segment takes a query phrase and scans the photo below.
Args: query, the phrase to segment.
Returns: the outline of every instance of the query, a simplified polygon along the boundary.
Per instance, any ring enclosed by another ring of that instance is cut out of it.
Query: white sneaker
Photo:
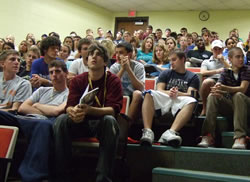
[[[180,146],[182,142],[182,138],[179,135],[179,133],[169,129],[170,130],[168,130],[163,133],[158,141],[159,142],[165,144],[169,144],[171,146],[176,147]]]
[[[246,144],[246,138],[244,137],[239,138],[235,139],[235,141],[232,147],[232,149],[246,149],[247,145]]]
[[[202,138],[201,142],[196,146],[201,147],[207,148],[210,147],[214,147],[214,140],[212,136],[210,135],[206,135],[208,136],[202,136]]]
[[[143,146],[151,146],[154,140],[154,134],[152,130],[148,128],[144,128],[143,130],[142,128],[142,136],[140,140],[140,145]]]

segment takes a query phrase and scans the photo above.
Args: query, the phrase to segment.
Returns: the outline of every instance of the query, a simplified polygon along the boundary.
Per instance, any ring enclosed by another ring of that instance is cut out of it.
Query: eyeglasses
[[[55,72],[57,74],[61,73],[63,71],[61,70],[52,70],[48,72],[50,73],[48,74],[53,74]]]

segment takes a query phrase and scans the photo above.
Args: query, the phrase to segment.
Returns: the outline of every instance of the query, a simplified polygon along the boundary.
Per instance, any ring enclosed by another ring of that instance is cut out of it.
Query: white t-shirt
[[[88,68],[85,64],[84,66],[83,59],[81,58],[74,60],[70,66],[69,71],[69,72],[77,75],[81,74],[85,72],[88,72]]]
[[[71,61],[73,61],[75,59],[75,55],[79,52],[77,51],[71,51],[71,52],[68,58],[67,59]]]
[[[48,105],[58,106],[64,102],[68,101],[67,100],[68,95],[69,91],[67,87],[64,91],[59,92],[57,91],[52,87],[41,87],[37,89],[29,98],[33,103],[47,104]]]

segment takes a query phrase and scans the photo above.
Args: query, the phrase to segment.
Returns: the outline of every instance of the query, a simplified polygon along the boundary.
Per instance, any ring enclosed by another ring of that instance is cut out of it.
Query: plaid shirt
[[[224,85],[230,86],[233,87],[240,86],[242,81],[250,81],[250,67],[245,65],[240,69],[240,70],[238,74],[238,79],[236,80],[234,76],[234,73],[231,68],[227,69],[225,68],[223,72],[222,72],[218,81]],[[248,88],[245,94],[246,95],[250,97],[250,86],[248,86]]]

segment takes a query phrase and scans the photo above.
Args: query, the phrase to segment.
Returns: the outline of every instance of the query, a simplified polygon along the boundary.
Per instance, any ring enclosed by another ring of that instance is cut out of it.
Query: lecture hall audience
[[[201,33],[191,32],[185,27],[181,28],[179,33],[166,28],[163,36],[162,29],[158,28],[153,32],[153,26],[149,25],[145,31],[141,29],[130,32],[126,30],[117,30],[114,42],[112,31],[97,27],[97,36],[94,41],[94,33],[92,29],[87,28],[83,39],[74,31],[60,41],[62,37],[56,32],[45,33],[37,40],[33,33],[28,33],[20,43],[17,48],[14,35],[10,34],[0,39],[0,90],[0,117],[3,118],[0,123],[6,125],[14,125],[7,122],[6,116],[13,118],[18,114],[40,114],[46,124],[48,118],[53,117],[49,124],[43,127],[36,119],[34,125],[36,129],[44,129],[44,133],[39,132],[35,135],[21,127],[24,133],[31,134],[35,141],[39,141],[39,137],[46,135],[46,140],[42,141],[43,145],[39,146],[44,155],[48,155],[52,139],[52,127],[54,119],[61,113],[66,111],[67,115],[62,115],[55,121],[56,151],[60,154],[56,159],[56,164],[61,164],[63,156],[71,156],[60,153],[67,136],[60,138],[62,134],[69,131],[71,126],[66,124],[70,120],[72,125],[76,126],[80,121],[87,120],[97,114],[99,120],[104,120],[114,127],[116,133],[108,138],[112,138],[112,143],[108,144],[104,141],[103,132],[111,133],[111,129],[107,127],[101,133],[100,142],[105,144],[103,150],[110,146],[113,153],[116,149],[118,129],[115,114],[120,112],[122,94],[130,97],[131,101],[128,113],[130,127],[136,119],[142,121],[144,127],[140,141],[141,145],[151,146],[155,142],[152,127],[153,117],[164,115],[168,110],[176,117],[170,128],[163,133],[158,141],[159,143],[176,147],[181,145],[182,139],[179,132],[191,118],[197,98],[192,98],[194,91],[200,93],[202,102],[200,115],[205,115],[205,120],[202,129],[202,139],[198,146],[203,147],[215,146],[215,125],[217,115],[222,114],[234,120],[234,140],[233,149],[247,149],[247,116],[249,100],[250,33],[245,42],[239,36],[239,30],[235,28],[229,31],[229,37],[224,41],[220,39],[218,32],[203,27]],[[38,170],[29,165],[35,161],[31,154],[36,155],[33,146],[38,147],[31,142],[24,160],[19,170],[23,180],[33,180],[28,170],[27,165],[32,170]],[[101,181],[105,178],[111,180],[112,164],[107,163],[107,159],[114,160],[113,155],[100,156],[99,166],[97,180]],[[101,89],[94,102],[95,107],[79,105],[79,98],[86,92],[97,86]],[[148,65],[156,66],[160,71],[149,74],[157,79],[157,89],[145,90],[145,71]],[[42,166],[35,176],[34,180],[47,180],[50,172],[56,172],[56,177],[65,171],[48,171],[50,161],[42,160]],[[195,67],[199,69],[198,73],[188,71],[188,67]],[[105,88],[104,83],[114,81],[111,88]],[[47,110],[42,105],[47,103],[52,110]],[[79,78],[84,78],[87,82],[80,84]],[[58,84],[64,85],[62,89],[58,89]],[[21,124],[26,123],[21,119],[17,119]],[[70,95],[67,101],[68,90],[69,85]],[[219,103],[224,105],[227,107],[219,107]],[[197,74],[201,76],[202,81],[198,78]],[[79,92],[76,100],[75,93]],[[243,109],[238,105],[244,105]],[[60,100],[55,99],[60,96]],[[61,125],[66,130],[62,130]]]

